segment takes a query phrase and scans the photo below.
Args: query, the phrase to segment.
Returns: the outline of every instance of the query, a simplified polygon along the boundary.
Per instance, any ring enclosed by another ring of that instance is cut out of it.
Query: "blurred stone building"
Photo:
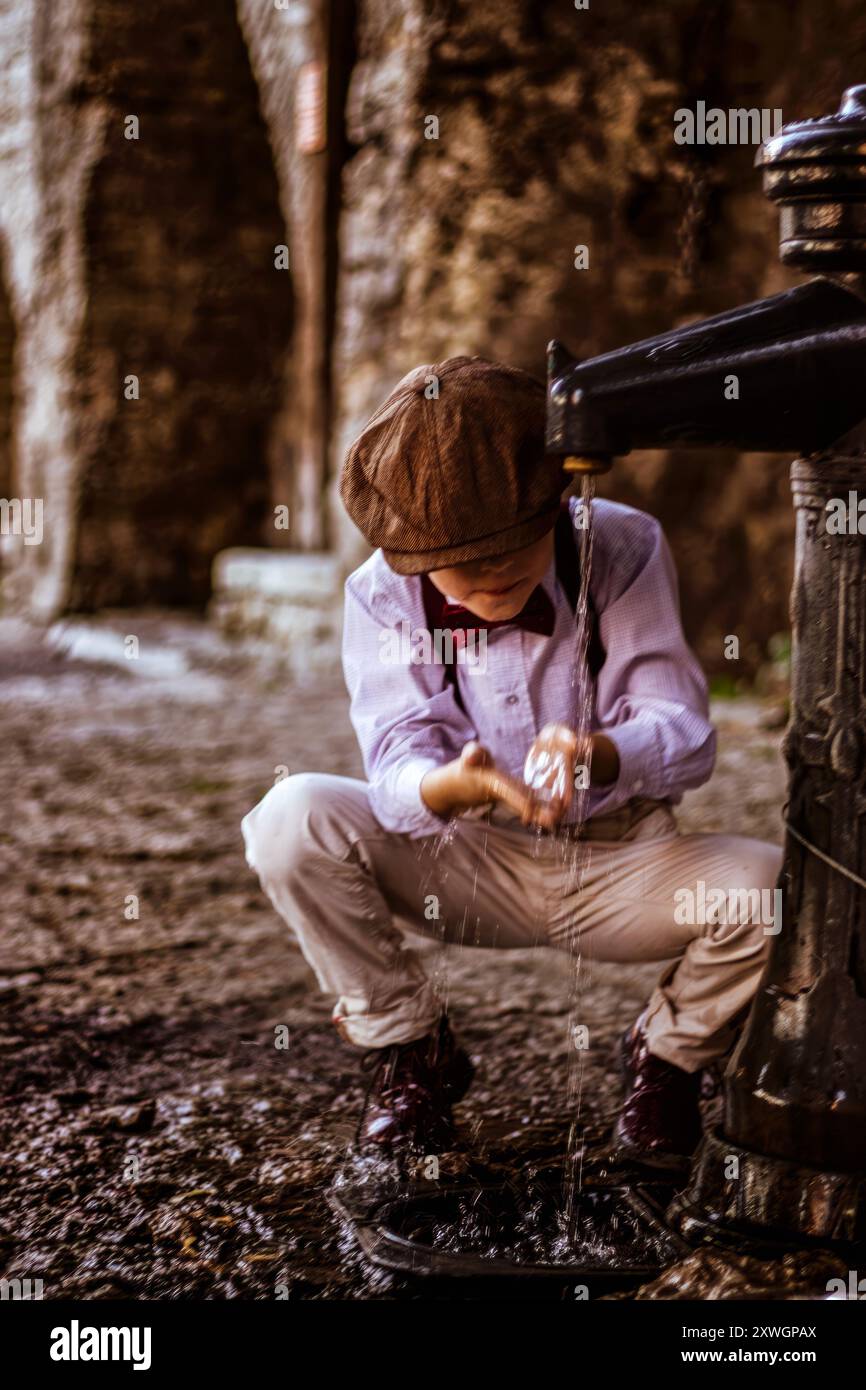
[[[555,335],[584,356],[795,283],[778,267],[776,215],[763,200],[750,146],[677,146],[674,111],[695,106],[782,108],[785,121],[835,109],[843,87],[866,78],[866,12],[856,0],[593,0],[585,11],[569,0],[156,0],[0,0],[0,497],[44,498],[42,544],[2,537],[3,605],[43,621],[65,611],[148,604],[204,605],[212,596],[213,559],[228,548],[275,552],[228,557],[217,564],[218,612],[329,642],[334,634],[342,574],[366,552],[335,502],[335,479],[346,444],[398,377],[414,365],[462,352],[496,356],[542,375],[546,340]],[[651,509],[664,521],[680,567],[686,627],[704,662],[718,670],[725,632],[744,637],[744,667],[753,669],[772,634],[786,627],[792,525],[785,460],[697,453],[633,455],[604,480],[604,492]],[[575,268],[575,246],[587,247],[588,268]]]

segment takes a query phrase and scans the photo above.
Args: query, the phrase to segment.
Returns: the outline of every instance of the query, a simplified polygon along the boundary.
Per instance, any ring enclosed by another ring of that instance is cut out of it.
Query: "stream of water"
[[[586,752],[579,755],[579,762],[591,767],[591,736],[594,718],[594,686],[588,658],[593,616],[590,594],[593,547],[592,510],[595,487],[594,476],[583,477],[580,501],[584,529],[576,531],[579,543],[579,588],[575,616],[575,641],[569,726],[576,732]],[[584,1036],[577,1031],[583,1027],[581,1003],[585,976],[582,953],[576,940],[570,953],[571,971],[568,1023],[567,1104],[571,1120],[566,1152],[564,1182],[565,1204],[565,1229],[568,1236],[576,1235],[576,1196],[581,1186],[581,1167],[583,1153],[581,1115],[583,1092],[585,1049],[577,1044]],[[586,861],[586,842],[563,834],[558,840],[562,862],[562,895],[574,903],[581,889]],[[574,791],[573,815],[581,823],[588,814],[590,791],[587,777],[579,779]]]

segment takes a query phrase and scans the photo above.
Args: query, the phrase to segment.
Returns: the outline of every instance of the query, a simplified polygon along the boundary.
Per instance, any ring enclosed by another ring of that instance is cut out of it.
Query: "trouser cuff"
[[[332,1016],[339,1033],[347,1042],[364,1049],[381,1048],[415,1041],[433,1032],[437,1026],[443,1010],[428,984],[417,995],[394,1008],[375,1013],[365,1010],[359,1001],[342,998],[337,1001]]]

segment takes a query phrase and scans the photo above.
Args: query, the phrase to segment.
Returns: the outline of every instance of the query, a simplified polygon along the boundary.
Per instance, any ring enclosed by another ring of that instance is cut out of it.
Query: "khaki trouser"
[[[691,1072],[727,1051],[734,1037],[732,1025],[754,994],[774,930],[748,890],[773,890],[779,870],[782,850],[754,839],[724,834],[681,834],[666,803],[642,803],[589,823],[589,836],[579,844],[530,833],[501,815],[457,819],[445,835],[413,840],[383,829],[372,814],[366,783],[332,775],[300,774],[277,783],[242,821],[248,859],[275,907],[294,932],[322,990],[338,996],[333,1016],[344,1037],[361,1047],[374,1048],[423,1036],[436,1022],[440,1006],[415,952],[406,947],[401,925],[450,943],[503,948],[556,947],[608,962],[670,962],[650,1000],[645,1022],[651,1052]],[[677,910],[676,890],[691,890],[697,903],[699,879],[707,892],[747,890],[721,921],[680,923],[676,917],[701,915]]]

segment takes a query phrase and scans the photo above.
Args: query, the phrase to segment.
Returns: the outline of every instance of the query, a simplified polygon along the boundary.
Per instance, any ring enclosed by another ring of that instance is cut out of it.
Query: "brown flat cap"
[[[566,481],[560,460],[544,453],[545,386],[522,370],[466,356],[417,367],[403,378],[348,450],[339,487],[348,513],[372,546],[381,548],[390,567],[399,574],[415,574],[504,553],[532,543],[553,527]]]

